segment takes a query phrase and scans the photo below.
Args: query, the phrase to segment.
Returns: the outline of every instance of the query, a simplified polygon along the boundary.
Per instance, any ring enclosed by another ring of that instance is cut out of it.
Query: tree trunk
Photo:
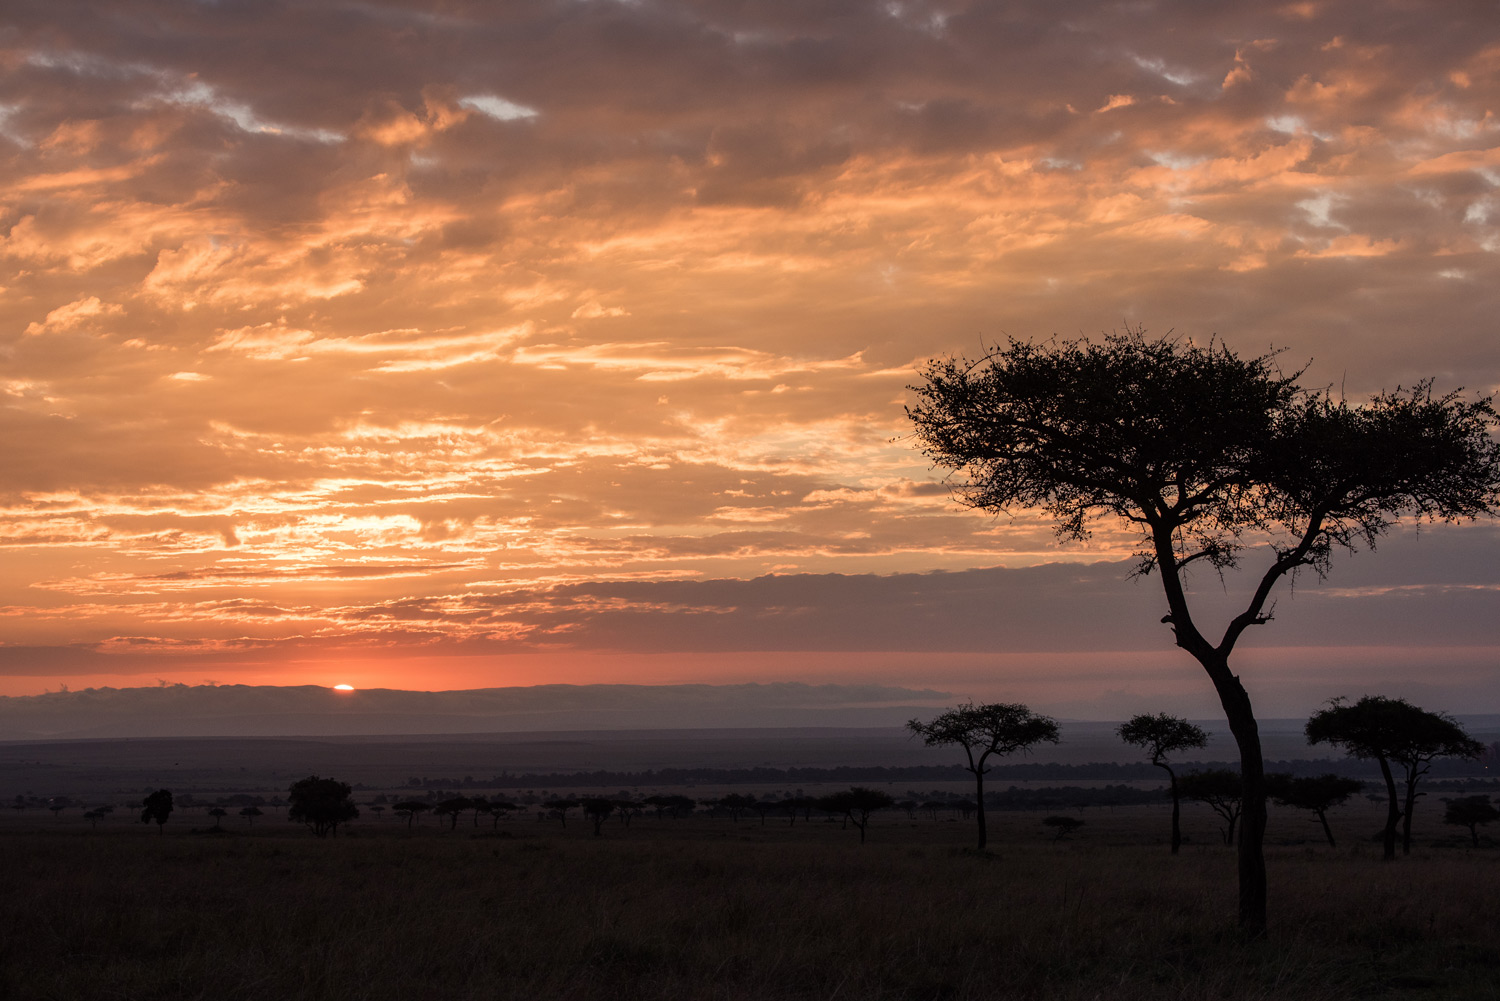
[[[978,834],[978,850],[983,851],[987,844],[987,828],[984,804],[983,781],[983,772],[976,768],[974,772],[976,780]]]
[[[1226,657],[1214,656],[1200,659],[1214,684],[1240,753],[1242,789],[1240,832],[1237,854],[1239,885],[1239,924],[1242,931],[1255,938],[1264,935],[1267,922],[1267,876],[1263,851],[1263,842],[1267,819],[1264,765],[1258,727],[1248,695],[1237,676],[1230,673]]]
[[[1387,789],[1387,815],[1386,824],[1383,834],[1384,859],[1390,861],[1395,859],[1396,830],[1401,814],[1397,802],[1397,792],[1395,782],[1388,761],[1382,756],[1377,757]]]
[[[1405,784],[1406,788],[1404,815],[1402,821],[1402,855],[1409,855],[1411,846],[1411,829],[1416,796],[1416,787],[1420,777],[1413,766],[1408,766]]]
[[[1162,763],[1158,766],[1165,769],[1169,775],[1170,789],[1173,804],[1172,811],[1171,838],[1170,851],[1172,855],[1178,855],[1181,843],[1180,818],[1180,796],[1174,772],[1168,765]]]
[[[1321,824],[1329,844],[1331,848],[1336,849],[1336,844],[1326,817],[1326,811],[1319,809],[1314,811]]]

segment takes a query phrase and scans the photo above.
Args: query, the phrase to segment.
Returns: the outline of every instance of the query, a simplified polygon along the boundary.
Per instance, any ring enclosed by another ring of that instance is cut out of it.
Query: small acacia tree
[[[310,776],[295,783],[290,787],[288,801],[288,819],[306,824],[317,837],[336,836],[339,824],[358,818],[359,811],[352,799],[352,786],[333,779]]]
[[[407,819],[409,831],[420,813],[430,810],[432,806],[428,802],[417,800],[408,800],[395,803],[392,808],[397,816],[403,816]]]
[[[1175,773],[1166,760],[1168,755],[1182,750],[1205,747],[1208,737],[1207,731],[1181,718],[1160,712],[1160,714],[1138,714],[1120,726],[1116,732],[1124,742],[1143,748],[1149,755],[1152,764],[1165,770],[1169,777],[1172,808],[1170,850],[1174,856],[1179,853],[1181,843],[1180,822],[1180,794]]]
[[[456,829],[456,825],[459,815],[471,807],[471,801],[464,797],[456,797],[438,803],[433,809],[434,816],[448,818],[450,822],[450,829]]]
[[[1383,836],[1384,858],[1394,860],[1397,822],[1402,821],[1402,854],[1410,854],[1412,817],[1418,796],[1417,785],[1436,757],[1478,757],[1484,752],[1483,744],[1469,736],[1449,714],[1425,711],[1401,698],[1366,696],[1351,704],[1339,697],[1330,701],[1328,707],[1312,715],[1304,729],[1309,744],[1326,743],[1343,748],[1356,758],[1377,760],[1387,789],[1387,818]],[[1399,799],[1391,762],[1399,763],[1404,773],[1404,800]]]
[[[559,817],[561,824],[565,829],[567,813],[580,805],[580,800],[572,798],[557,798],[546,801],[541,805],[547,810]]]
[[[927,723],[912,718],[907,724],[909,730],[922,737],[927,746],[959,745],[965,750],[966,767],[975,777],[978,826],[978,849],[983,850],[987,844],[987,828],[984,808],[983,777],[989,770],[986,763],[989,758],[1028,750],[1042,742],[1058,743],[1060,738],[1057,720],[1033,712],[1023,704],[976,704],[968,702],[946,711]]]
[[[146,796],[142,803],[141,823],[153,822],[158,825],[159,834],[164,834],[164,826],[173,810],[174,806],[172,793],[165,789],[160,789]]]
[[[1488,795],[1474,795],[1452,799],[1447,802],[1444,820],[1445,824],[1466,827],[1470,832],[1473,847],[1479,848],[1477,827],[1500,819],[1500,811],[1492,804]]]
[[[1343,803],[1350,797],[1363,789],[1364,783],[1358,780],[1342,777],[1331,772],[1315,777],[1294,777],[1284,774],[1268,775],[1268,790],[1271,797],[1282,805],[1312,811],[1320,823],[1330,848],[1337,848],[1336,843],[1326,816],[1328,810]]]
[[[1232,771],[1220,768],[1186,773],[1180,780],[1181,794],[1189,799],[1206,804],[1225,821],[1220,830],[1224,845],[1235,844],[1236,825],[1243,813],[1242,791],[1243,785],[1241,776]]]
[[[865,843],[867,828],[872,812],[894,806],[894,799],[885,792],[862,787],[853,787],[848,790],[819,798],[816,802],[816,808],[834,814],[842,814],[847,822],[857,827],[860,837],[860,845]]]
[[[940,359],[930,362],[908,415],[926,455],[964,478],[956,485],[961,502],[988,512],[1040,507],[1054,518],[1060,538],[1086,541],[1096,518],[1110,518],[1139,532],[1137,573],[1158,573],[1174,638],[1208,673],[1238,746],[1243,780],[1243,826],[1238,858],[1240,927],[1253,935],[1265,930],[1266,908],[1264,765],[1257,722],[1248,692],[1230,666],[1231,655],[1246,629],[1270,621],[1270,594],[1282,578],[1304,566],[1326,574],[1335,551],[1373,542],[1403,515],[1455,521],[1493,512],[1500,501],[1500,445],[1492,435],[1498,418],[1490,400],[1433,395],[1430,382],[1378,395],[1362,406],[1303,388],[1276,368],[1274,354],[1243,359],[1216,342],[1206,346],[1129,331],[1092,342],[1085,339],[1042,345],[1012,341],[977,360]],[[1237,613],[1218,631],[1206,631],[1194,616],[1185,574],[1195,563],[1222,572],[1235,567],[1248,544],[1266,545],[1266,560]]]

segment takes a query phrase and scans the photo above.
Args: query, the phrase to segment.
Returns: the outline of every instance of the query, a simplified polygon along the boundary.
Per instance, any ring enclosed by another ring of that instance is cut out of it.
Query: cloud
[[[223,652],[250,621],[257,657],[306,644],[419,650],[454,642],[513,646],[638,644],[651,621],[665,647],[753,642],[757,614],[808,644],[898,642],[899,601],[871,582],[940,570],[1124,559],[1133,543],[1118,526],[1103,526],[1088,550],[1060,550],[1037,511],[995,518],[962,510],[911,442],[902,408],[923,358],[978,352],[1005,335],[1042,339],[1138,324],[1312,360],[1305,380],[1360,395],[1429,376],[1485,394],[1500,388],[1493,319],[1500,309],[1500,56],[1478,8],[1435,18],[1409,4],[1167,7],[1079,5],[866,5],[840,10],[717,3],[487,5],[440,12],[362,3],[257,8],[131,0],[107,17],[67,1],[10,5],[1,112],[0,324],[0,538],[9,571],[0,601],[11,609],[0,643]],[[1319,596],[1331,608],[1483,611],[1486,592],[1446,584]],[[751,599],[780,578],[824,582],[831,603],[802,618]],[[529,593],[529,614],[505,619],[472,600],[501,582]],[[867,619],[832,599],[861,586],[883,615]],[[281,617],[215,604],[248,587]],[[1447,552],[1457,568],[1491,544],[1481,530]],[[1398,642],[1396,620],[1340,610]],[[413,567],[409,572],[340,577],[328,567]],[[1004,636],[965,626],[966,653]],[[1037,650],[1070,632],[1022,634]]]
[[[29,323],[24,333],[30,337],[51,332],[69,331],[88,324],[100,317],[118,315],[124,308],[116,304],[102,303],[96,296],[89,296],[49,311],[43,321]]]

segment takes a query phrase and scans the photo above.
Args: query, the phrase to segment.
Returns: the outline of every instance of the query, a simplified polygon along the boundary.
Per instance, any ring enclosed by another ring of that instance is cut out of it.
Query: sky
[[[912,441],[903,408],[925,360],[1004,342],[1141,327],[1308,365],[1302,381],[1359,398],[1424,378],[1481,395],[1500,389],[1500,26],[1491,3],[1194,2],[251,2],[8,0],[0,30],[0,694],[177,682],[457,688],[554,683],[809,681],[914,685],[1098,718],[1144,710],[1213,711],[1202,670],[1171,645],[1154,579],[1128,579],[1132,537],[1104,523],[1087,544],[1059,544],[1041,513],[964,510]],[[1276,714],[1304,713],[1330,696],[1379,690],[1458,712],[1500,712],[1500,534],[1481,524],[1404,533],[1279,592],[1275,620],[1243,641],[1237,663],[1257,704]],[[1197,580],[1209,611],[1231,608],[1245,581]]]

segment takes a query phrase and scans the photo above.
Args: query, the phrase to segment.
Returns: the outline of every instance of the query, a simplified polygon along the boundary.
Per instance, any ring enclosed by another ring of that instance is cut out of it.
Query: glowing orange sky
[[[596,2],[199,4],[151,0],[98,4],[21,0],[5,5],[0,46],[0,694],[158,679],[445,687],[554,681],[772,680],[817,677],[986,685],[972,658],[991,651],[1001,681],[1027,674],[1011,654],[1170,650],[1144,596],[1116,568],[1056,584],[1142,609],[1141,631],[1080,646],[1063,610],[1006,618],[1022,577],[987,576],[989,631],[965,633],[944,590],[974,568],[1123,559],[1126,541],[1105,529],[1090,548],[1059,550],[1040,518],[993,519],[958,509],[906,440],[902,405],[918,362],[1002,338],[1091,333],[1129,323],[1314,359],[1307,378],[1358,395],[1425,376],[1485,393],[1500,385],[1500,27],[1490,3],[1201,4]],[[1337,662],[1379,601],[1413,601],[1388,650],[1438,649],[1423,675],[1452,668],[1457,699],[1500,644],[1499,571],[1494,531],[1438,536],[1420,574],[1380,553],[1339,564],[1367,563],[1324,640],[1295,607],[1255,642]],[[1086,700],[1108,684],[1058,675],[1052,701]],[[858,605],[872,573],[905,596]],[[928,675],[923,652],[968,665]]]

